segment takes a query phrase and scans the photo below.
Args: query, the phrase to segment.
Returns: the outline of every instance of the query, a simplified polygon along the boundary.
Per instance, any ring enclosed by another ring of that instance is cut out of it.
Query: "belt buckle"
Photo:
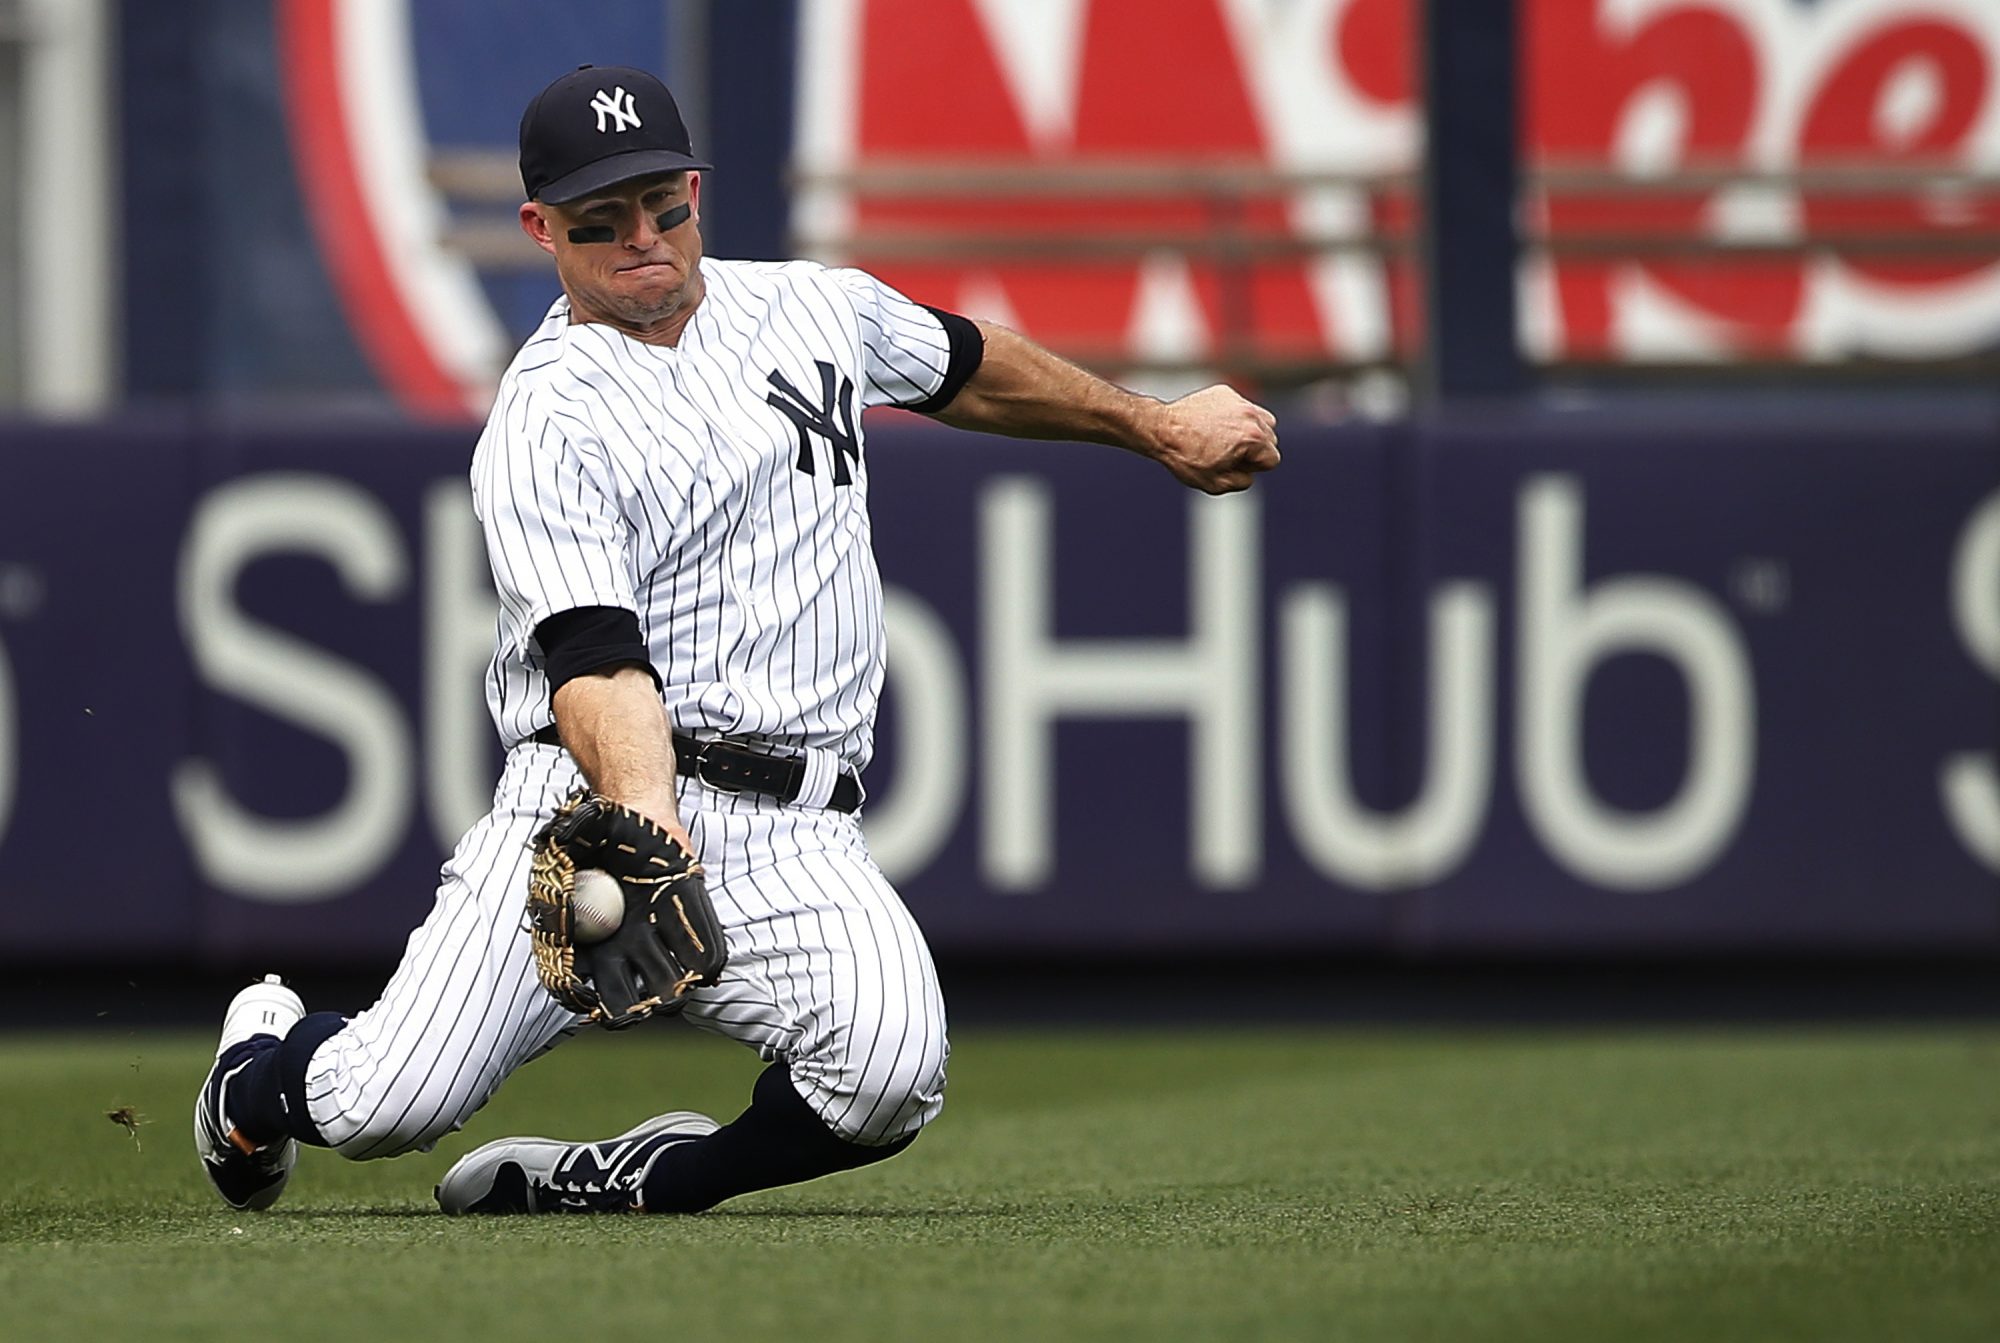
[[[716,743],[712,740],[697,739],[698,749],[693,755],[694,776],[707,787],[716,792],[732,795],[740,795],[745,789],[741,786],[711,778],[709,772],[711,764],[708,757],[709,750]]]

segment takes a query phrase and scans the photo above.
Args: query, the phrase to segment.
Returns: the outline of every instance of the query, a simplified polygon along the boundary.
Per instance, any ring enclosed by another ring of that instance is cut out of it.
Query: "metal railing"
[[[793,251],[836,263],[1082,266],[1132,262],[1166,251],[1212,268],[1221,294],[1213,352],[1199,359],[1151,359],[1126,350],[1067,347],[1064,352],[1093,367],[1123,373],[1223,373],[1264,385],[1306,382],[1402,365],[1401,353],[1370,359],[1260,349],[1249,288],[1258,265],[1313,257],[1358,256],[1396,267],[1420,265],[1419,177],[1415,171],[1372,174],[1283,170],[1239,159],[1182,162],[1111,160],[1059,163],[879,159],[847,171],[794,168],[788,178],[804,219],[854,219],[856,211],[810,209],[816,197],[878,206],[864,225],[794,229]],[[1825,162],[1790,170],[1761,170],[1723,163],[1695,163],[1659,173],[1614,172],[1597,163],[1546,160],[1523,169],[1517,212],[1522,254],[1561,261],[1691,263],[1736,267],[1829,256],[1871,261],[2000,263],[2000,175],[1952,163],[1900,164]],[[546,266],[546,258],[521,236],[510,208],[521,198],[513,158],[504,152],[456,151],[435,156],[431,179],[464,208],[452,226],[448,242],[485,269],[516,270]],[[1806,360],[1765,353],[1736,361],[1746,371],[1864,369],[1986,374],[1995,361],[1981,354],[1922,360]],[[1777,227],[1695,230],[1685,215],[1652,225],[1631,212],[1678,201],[1696,208],[1721,193],[1763,202]],[[1936,222],[1923,226],[1813,221],[1800,204],[1870,204],[1927,205]],[[1053,225],[935,217],[980,202],[1005,203],[1045,217],[1069,207],[1101,206],[1104,218]],[[1290,223],[1294,202],[1324,191],[1350,193],[1359,228],[1299,230]],[[1675,366],[1607,359],[1564,359],[1559,366],[1667,371]],[[1611,225],[1577,218],[1593,208],[1618,219]]]

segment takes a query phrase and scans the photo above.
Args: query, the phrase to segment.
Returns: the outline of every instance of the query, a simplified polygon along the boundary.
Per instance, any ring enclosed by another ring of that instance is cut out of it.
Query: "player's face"
[[[682,172],[637,179],[561,206],[529,202],[522,207],[522,225],[555,259],[564,288],[581,317],[641,332],[656,328],[691,308],[701,298],[699,212],[700,174]],[[684,204],[690,208],[686,219],[662,231],[658,218]]]

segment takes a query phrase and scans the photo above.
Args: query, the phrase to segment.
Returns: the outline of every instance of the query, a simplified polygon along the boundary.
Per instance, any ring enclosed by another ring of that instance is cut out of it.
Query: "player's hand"
[[[1167,403],[1163,410],[1164,425],[1154,457],[1184,484],[1215,496],[1248,489],[1256,473],[1270,470],[1279,464],[1275,417],[1225,385],[1214,385]]]

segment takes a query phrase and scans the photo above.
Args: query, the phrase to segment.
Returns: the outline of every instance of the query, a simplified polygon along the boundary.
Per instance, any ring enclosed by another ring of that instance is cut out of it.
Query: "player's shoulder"
[[[554,403],[582,408],[598,399],[593,386],[603,382],[603,374],[631,358],[624,341],[612,338],[608,328],[572,323],[568,298],[560,296],[520,348],[499,382],[495,406],[536,407],[545,411]]]
[[[703,269],[710,282],[709,295],[721,306],[748,316],[754,322],[801,303],[826,315],[853,334],[859,326],[878,320],[883,304],[894,292],[867,271],[802,259],[778,261],[704,260]]]
[[[706,258],[702,262],[703,274],[708,286],[708,297],[730,307],[760,307],[804,295],[838,295],[842,289],[841,271],[816,261],[801,259],[770,261]]]
[[[569,351],[569,305],[566,295],[556,299],[537,326],[519,348],[500,379],[500,391],[503,397],[510,392],[520,393],[547,384],[561,367]]]
[[[833,273],[832,268],[810,259],[758,260],[706,257],[701,262],[703,275],[712,285],[719,280],[724,286],[770,289],[825,283]]]
[[[545,440],[551,424],[562,428],[564,438],[587,434],[603,417],[599,412],[601,397],[587,381],[588,351],[581,351],[575,336],[590,329],[571,324],[568,299],[559,297],[522,345],[499,381],[482,438]]]

